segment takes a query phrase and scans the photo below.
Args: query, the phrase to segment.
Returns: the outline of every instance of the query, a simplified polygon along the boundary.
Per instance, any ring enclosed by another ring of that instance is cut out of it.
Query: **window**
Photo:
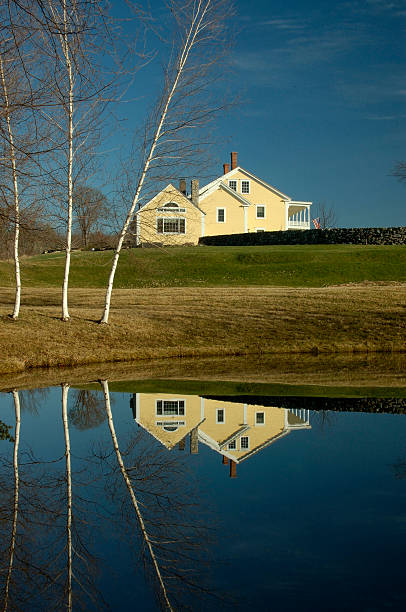
[[[261,219],[265,218],[265,206],[263,205],[256,205],[256,218],[261,218]]]
[[[178,427],[183,426],[185,426],[185,421],[176,421],[166,422],[158,421],[157,420],[156,425],[161,427],[166,431],[170,432],[175,431],[177,431]]]
[[[250,181],[246,180],[242,180],[241,183],[241,193],[245,194],[249,194],[250,192]]]
[[[235,439],[230,442],[229,441],[228,448],[229,449],[231,450],[236,449],[236,441]]]
[[[265,413],[263,412],[256,412],[256,421],[255,419],[256,425],[261,425],[265,424]]]
[[[216,423],[225,423],[225,413],[224,409],[217,409],[216,414]]]
[[[172,211],[181,213],[185,213],[187,209],[183,208],[180,208],[179,205],[173,202],[170,202],[165,204],[161,207],[157,208],[157,211],[161,212]]]
[[[235,191],[237,191],[237,181],[235,180],[229,180],[229,185],[230,189],[231,189]]]
[[[157,233],[185,234],[185,218],[157,218]]]
[[[156,414],[159,415],[170,416],[174,415],[175,416],[180,415],[185,416],[185,400],[156,400]]]
[[[240,449],[243,450],[248,450],[249,448],[249,437],[247,436],[242,436],[240,439]]]
[[[220,223],[224,223],[225,221],[225,208],[217,208],[217,222]]]
[[[256,232],[259,233],[267,231],[263,228],[256,228]]]

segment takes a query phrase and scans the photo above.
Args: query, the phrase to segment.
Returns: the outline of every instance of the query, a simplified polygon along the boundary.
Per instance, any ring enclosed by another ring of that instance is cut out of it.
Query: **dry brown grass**
[[[406,284],[386,285],[379,284],[300,289],[271,287],[227,288],[180,288],[116,290],[113,297],[111,323],[107,326],[98,325],[104,294],[100,289],[71,289],[70,294],[71,322],[63,323],[60,319],[60,291],[56,289],[25,289],[21,318],[15,323],[7,317],[13,300],[13,290],[2,289],[0,301],[0,373],[15,372],[34,367],[71,366],[95,363],[192,356],[198,357],[266,353],[282,354],[295,353],[337,353],[405,350]]]

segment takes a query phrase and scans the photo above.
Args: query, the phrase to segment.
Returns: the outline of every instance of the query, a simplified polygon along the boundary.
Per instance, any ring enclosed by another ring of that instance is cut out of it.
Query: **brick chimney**
[[[186,179],[184,178],[180,178],[179,181],[179,191],[185,195],[186,195]]]
[[[234,170],[237,166],[237,152],[231,152],[231,170]]]
[[[199,182],[196,178],[191,181],[191,200],[194,205],[197,206],[199,205]]]
[[[227,174],[230,170],[230,164],[228,163],[224,163],[223,166],[223,174]]]

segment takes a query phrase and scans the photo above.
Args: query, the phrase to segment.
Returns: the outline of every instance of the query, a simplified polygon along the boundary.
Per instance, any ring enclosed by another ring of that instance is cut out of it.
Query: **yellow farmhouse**
[[[186,439],[189,436],[191,454],[197,454],[200,442],[221,455],[223,464],[230,464],[230,476],[235,478],[237,465],[284,437],[292,431],[302,429],[310,429],[309,418],[309,411],[305,409],[289,409],[217,400],[192,395],[186,396],[160,393],[156,394],[136,393],[132,396],[131,405],[135,421],[170,451],[176,447],[185,451]]]
[[[198,180],[192,180],[190,195],[186,190],[186,179],[180,179],[179,189],[170,184],[136,212],[135,223],[136,245],[156,244],[167,245],[197,244],[201,236],[270,231],[283,231],[291,229],[310,229],[310,210],[311,202],[297,201],[268,184],[248,171],[237,165],[237,153],[231,152],[231,164],[223,164],[223,175],[200,189]]]

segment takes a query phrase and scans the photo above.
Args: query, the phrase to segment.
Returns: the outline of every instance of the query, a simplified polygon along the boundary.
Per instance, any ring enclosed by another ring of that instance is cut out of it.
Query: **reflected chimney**
[[[234,170],[237,166],[237,152],[231,152],[231,170]]]
[[[227,174],[230,170],[230,164],[228,163],[224,163],[223,166],[223,174]]]
[[[186,195],[186,179],[184,178],[180,178],[179,183],[179,191],[185,195]]]
[[[222,457],[222,461],[223,465],[228,465],[229,460],[228,457],[227,457],[223,455]]]
[[[191,181],[191,200],[194,205],[197,206],[199,205],[199,180],[195,179]]]
[[[197,427],[190,431],[190,454],[198,454],[198,429]]]
[[[237,476],[237,465],[235,461],[231,460],[230,463],[230,478],[236,478]]]

